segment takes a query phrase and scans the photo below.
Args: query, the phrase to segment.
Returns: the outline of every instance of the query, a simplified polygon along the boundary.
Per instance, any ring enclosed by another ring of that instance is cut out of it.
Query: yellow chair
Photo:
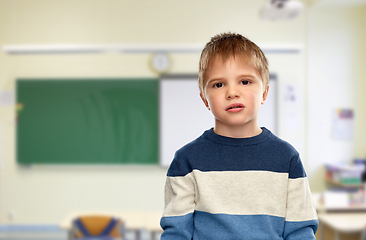
[[[125,233],[125,227],[124,222],[117,218],[111,216],[99,215],[84,215],[86,216],[81,216],[75,219],[72,224],[72,230],[69,238],[73,240],[123,240]]]

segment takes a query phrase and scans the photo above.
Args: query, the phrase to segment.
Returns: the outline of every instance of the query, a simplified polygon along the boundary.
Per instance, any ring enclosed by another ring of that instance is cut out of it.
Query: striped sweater
[[[313,206],[307,178],[298,153],[291,145],[275,136],[267,128],[262,128],[262,134],[249,138],[231,138],[218,135],[211,129],[192,142],[186,145],[177,151],[168,171],[165,189],[165,209],[160,223],[164,231],[160,240],[183,240],[246,239],[275,240],[280,239],[297,240],[306,240],[315,239],[314,235],[318,226],[317,216]]]

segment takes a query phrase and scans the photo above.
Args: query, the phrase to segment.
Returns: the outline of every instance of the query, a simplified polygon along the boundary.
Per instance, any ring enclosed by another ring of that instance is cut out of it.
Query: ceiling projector
[[[297,0],[270,0],[266,2],[264,7],[262,8],[260,12],[261,18],[265,19],[276,20],[288,20],[296,18],[301,12],[303,8],[303,5],[301,1]]]

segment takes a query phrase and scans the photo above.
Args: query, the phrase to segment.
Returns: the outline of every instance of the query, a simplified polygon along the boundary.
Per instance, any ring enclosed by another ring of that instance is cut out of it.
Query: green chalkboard
[[[21,164],[158,164],[159,102],[158,79],[19,79],[16,81],[17,93],[17,162]]]

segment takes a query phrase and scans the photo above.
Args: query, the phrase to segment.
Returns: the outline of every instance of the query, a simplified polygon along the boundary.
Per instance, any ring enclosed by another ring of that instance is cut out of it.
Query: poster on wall
[[[332,128],[332,135],[333,139],[338,140],[352,140],[353,138],[354,113],[355,112],[351,109],[345,109],[339,108],[333,111]]]

